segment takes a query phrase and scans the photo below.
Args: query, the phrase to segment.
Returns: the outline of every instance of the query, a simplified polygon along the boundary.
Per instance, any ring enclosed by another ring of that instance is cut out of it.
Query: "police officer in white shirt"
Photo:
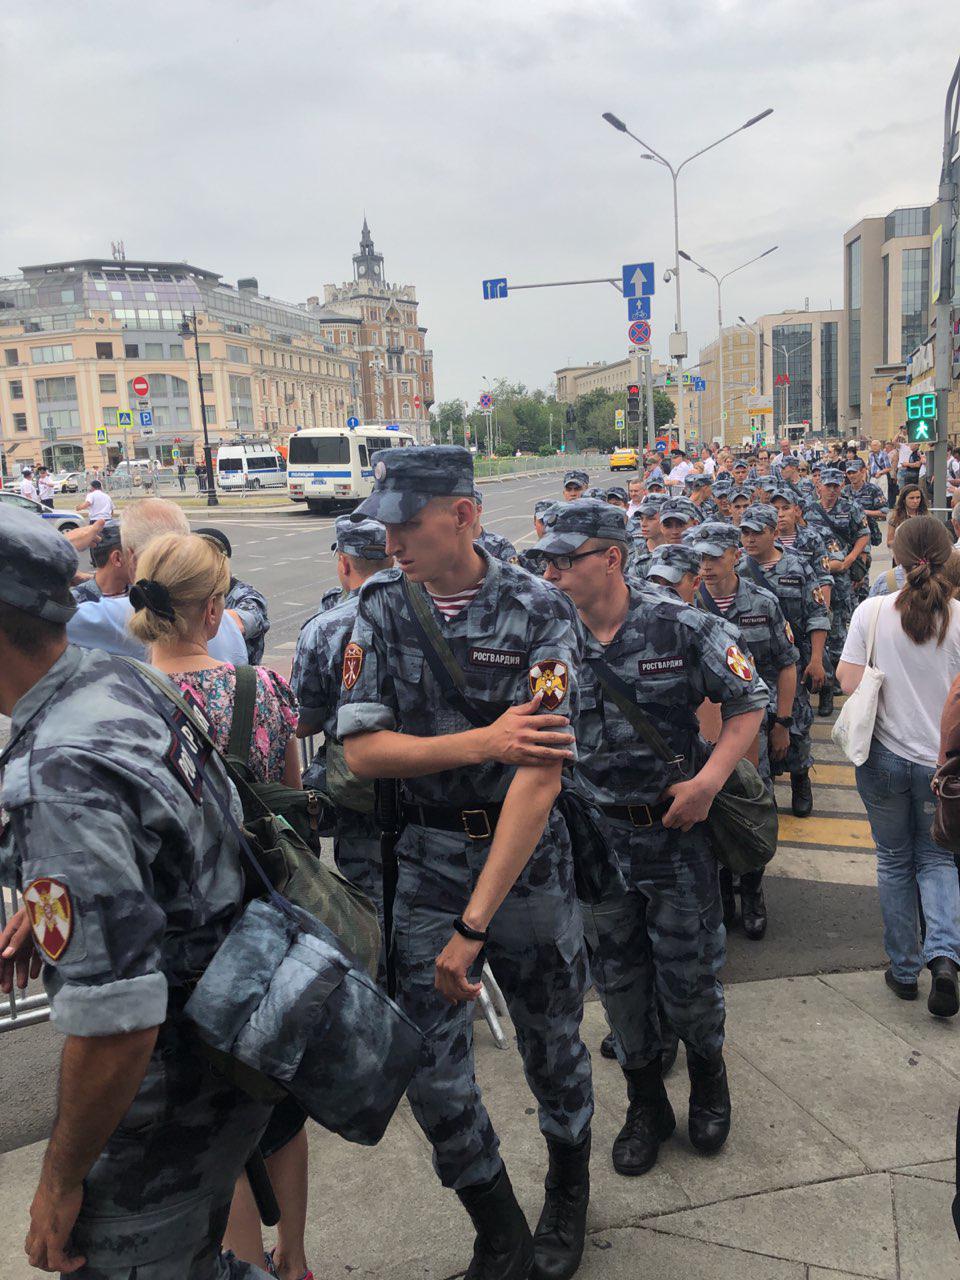
[[[39,467],[37,474],[37,486],[39,501],[46,507],[52,510],[54,505],[55,487],[47,467]]]
[[[88,510],[90,523],[100,519],[110,519],[113,515],[114,507],[112,499],[103,490],[101,480],[92,480],[90,490],[85,499],[77,508],[78,512]]]
[[[33,481],[33,472],[31,468],[23,468],[21,475],[20,492],[21,496],[28,498],[34,501],[39,501],[38,493]]]

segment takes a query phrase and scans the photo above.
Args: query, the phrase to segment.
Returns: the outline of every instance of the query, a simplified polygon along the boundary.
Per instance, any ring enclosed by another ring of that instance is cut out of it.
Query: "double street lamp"
[[[199,349],[199,340],[196,310],[188,315],[184,314],[178,329],[179,335],[185,338],[192,336],[195,346],[198,384],[200,401],[204,443],[203,447],[208,506],[219,506],[219,501],[216,493],[211,449],[208,433],[208,426]]]
[[[722,286],[724,281],[734,274],[776,251],[779,246],[772,246],[756,256],[719,276],[698,262],[682,250],[678,251],[680,257],[697,267],[698,271],[711,277],[717,285],[717,298],[719,386],[720,421],[719,434],[726,444],[724,426],[726,418],[725,405],[723,334],[722,301]]]
[[[678,178],[685,166],[731,137],[751,127],[773,113],[773,108],[767,108],[744,123],[706,146],[701,148],[674,166],[661,154],[631,131],[626,124],[611,112],[603,113],[602,118],[613,127],[631,138],[645,149],[641,159],[657,162],[667,168],[671,176],[673,189],[674,233],[675,259],[673,268],[668,270],[667,277],[672,272],[676,292],[675,343],[671,342],[669,355],[676,360],[679,383],[682,387],[682,367],[686,354],[686,342],[682,327],[682,309],[681,304],[678,199]],[[681,449],[685,443],[685,412],[682,395],[679,399],[679,441]]]

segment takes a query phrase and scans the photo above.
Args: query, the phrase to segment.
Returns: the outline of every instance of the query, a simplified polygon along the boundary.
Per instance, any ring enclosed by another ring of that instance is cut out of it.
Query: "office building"
[[[615,362],[597,362],[580,366],[565,366],[555,371],[556,387],[556,399],[562,403],[573,404],[579,397],[598,390],[625,397],[628,385],[643,383],[643,357],[636,349],[623,359]],[[669,366],[654,358],[651,365],[655,383],[666,373]]]
[[[360,320],[327,308],[297,306],[261,294],[254,277],[229,285],[212,271],[177,262],[91,259],[26,266],[18,275],[0,278],[0,443],[6,473],[39,461],[56,470],[117,464],[124,457],[155,457],[168,464],[178,455],[190,464],[201,453],[202,423],[195,345],[177,330],[185,313],[196,312],[207,423],[213,446],[243,433],[281,444],[298,428],[346,426],[347,418],[363,409],[359,357]],[[139,376],[147,380],[148,392],[140,396],[132,385]],[[132,414],[132,429],[121,429],[117,414]]]
[[[751,435],[751,412],[748,398],[759,390],[758,353],[759,348],[756,335],[745,325],[724,326],[722,339],[725,418],[721,419],[720,391],[719,338],[700,349],[696,372],[706,385],[700,395],[699,414],[702,422],[701,439],[708,443],[720,439],[725,446],[740,448],[745,438]]]
[[[931,207],[898,208],[884,217],[865,218],[845,233],[843,240],[843,315],[839,338],[839,401],[840,433],[847,437],[874,435],[872,419],[871,386],[877,370],[903,370],[907,357],[926,338],[930,322],[930,287]]]
[[[358,349],[362,387],[362,415],[367,422],[398,422],[403,428],[412,431],[421,443],[430,443],[428,410],[434,401],[433,352],[426,346],[426,329],[418,324],[418,303],[415,286],[386,283],[383,255],[377,252],[365,217],[358,252],[353,257],[353,280],[342,285],[326,284],[324,290],[326,308],[359,320]],[[311,308],[320,305],[315,297],[307,303]]]

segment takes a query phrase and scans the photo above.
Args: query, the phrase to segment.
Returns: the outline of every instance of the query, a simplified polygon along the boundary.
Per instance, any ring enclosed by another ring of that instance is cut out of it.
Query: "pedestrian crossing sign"
[[[98,444],[108,444],[108,429],[105,427],[98,427],[96,430],[96,440]]]
[[[117,424],[120,429],[133,430],[133,413],[130,411],[125,411],[117,409]]]

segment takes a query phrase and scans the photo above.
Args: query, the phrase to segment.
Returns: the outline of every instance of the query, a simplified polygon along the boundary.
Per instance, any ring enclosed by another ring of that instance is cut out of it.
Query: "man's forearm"
[[[794,663],[788,667],[784,668],[778,673],[777,684],[777,715],[782,718],[791,716],[796,693],[797,681],[797,669]]]
[[[824,656],[825,644],[828,633],[826,630],[818,630],[810,633],[811,647],[811,660],[822,664]]]
[[[456,768],[484,763],[487,758],[483,748],[485,729],[474,729],[458,733],[426,738],[388,730],[378,730],[349,736],[344,741],[345,760],[350,770],[359,777],[367,779],[420,777]]]
[[[110,1036],[92,1037],[68,1036],[62,1051],[57,1114],[44,1158],[41,1180],[54,1190],[73,1190],[79,1186],[131,1104],[140,1086],[156,1041],[158,1029],[154,1028]]]
[[[718,791],[729,777],[739,760],[747,756],[759,732],[765,713],[764,709],[759,708],[724,720],[717,743],[697,777],[711,785]]]
[[[520,767],[516,772],[503,803],[492,845],[467,907],[463,913],[463,920],[473,928],[486,929],[532,854],[542,835],[555,799],[560,789],[561,765],[549,768]]]

